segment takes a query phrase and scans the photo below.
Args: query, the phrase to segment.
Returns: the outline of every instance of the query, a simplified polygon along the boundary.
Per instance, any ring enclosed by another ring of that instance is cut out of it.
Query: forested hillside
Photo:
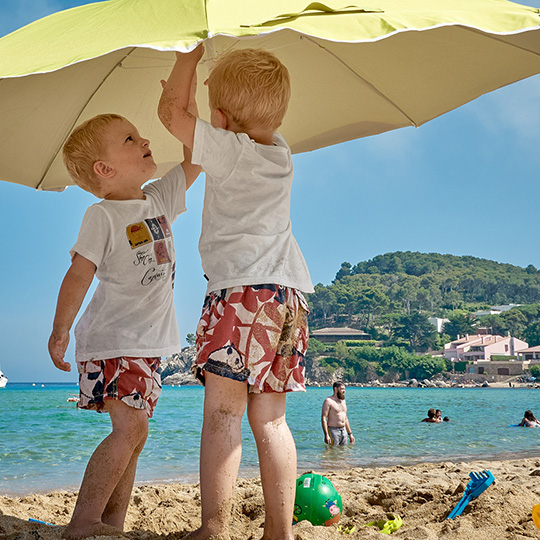
[[[312,328],[347,325],[363,329],[377,339],[407,341],[411,350],[424,350],[441,346],[443,342],[458,334],[471,333],[479,326],[487,326],[495,333],[505,335],[509,332],[516,337],[524,338],[531,345],[540,345],[540,272],[532,265],[524,268],[469,256],[463,257],[433,253],[395,252],[382,255],[353,265],[344,261],[331,285],[318,284],[309,299],[311,309],[310,322]],[[493,306],[507,304],[523,304],[500,315],[477,318],[472,313]],[[445,336],[437,336],[426,323],[429,316],[449,319],[444,328]]]

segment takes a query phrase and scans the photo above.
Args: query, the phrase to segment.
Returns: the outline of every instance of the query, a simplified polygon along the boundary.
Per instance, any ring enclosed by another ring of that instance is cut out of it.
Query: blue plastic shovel
[[[475,499],[493,483],[494,477],[490,470],[478,473],[474,472],[470,472],[469,475],[471,479],[467,485],[463,496],[456,506],[448,516],[447,519],[453,519],[461,514],[467,505],[474,499]]]

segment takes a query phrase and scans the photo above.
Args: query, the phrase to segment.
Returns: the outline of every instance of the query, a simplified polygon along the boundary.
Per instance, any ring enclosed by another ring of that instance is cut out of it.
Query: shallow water
[[[324,443],[320,420],[322,401],[333,392],[330,388],[311,388],[305,393],[288,394],[287,419],[297,445],[299,473],[312,469],[320,471],[358,466],[365,467],[412,464],[425,461],[452,461],[540,456],[540,429],[513,428],[508,425],[519,423],[526,408],[540,413],[540,389],[464,389],[348,388],[346,394],[349,418],[356,440],[356,445],[340,448],[327,447]],[[62,488],[77,490],[90,454],[110,430],[109,416],[77,409],[74,403],[65,400],[78,390],[76,385],[54,384],[37,385],[10,383],[0,393],[0,494],[18,494]],[[203,391],[202,387],[165,387],[150,425],[149,439],[139,461],[137,483],[159,482],[196,482],[198,478],[199,443],[202,420]],[[244,417],[241,477],[258,475],[256,447]],[[452,422],[439,424],[421,423],[429,407],[439,408]]]

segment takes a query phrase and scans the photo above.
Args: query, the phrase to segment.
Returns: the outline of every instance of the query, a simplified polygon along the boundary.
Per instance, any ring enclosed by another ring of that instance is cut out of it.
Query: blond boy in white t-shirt
[[[287,391],[304,391],[304,356],[308,343],[307,306],[301,292],[312,292],[313,288],[304,259],[291,231],[290,198],[293,169],[290,148],[276,131],[284,118],[290,95],[289,75],[282,63],[268,51],[249,49],[233,51],[219,58],[206,83],[209,90],[211,124],[198,119],[187,110],[190,83],[204,50],[201,45],[189,53],[177,53],[176,64],[165,86],[159,108],[160,118],[169,131],[193,152],[193,163],[201,165],[207,175],[202,230],[199,246],[203,268],[208,281],[207,294],[197,332],[197,360],[195,372],[205,385],[204,419],[202,433],[200,472],[201,480],[202,526],[187,537],[191,539],[227,538],[234,486],[241,457],[241,420],[247,405],[248,417],[257,445],[266,513],[263,539],[268,540],[291,540],[296,473],[296,447],[285,419]]]
[[[64,359],[70,336],[70,330],[94,276],[100,280],[96,291],[76,327],[76,358],[79,375],[80,397],[78,407],[109,413],[113,430],[95,450],[89,461],[70,523],[62,536],[72,540],[97,535],[121,535],[133,485],[138,458],[147,438],[148,424],[161,391],[160,358],[181,350],[173,299],[175,255],[170,224],[185,210],[185,192],[201,171],[188,160],[174,168],[162,178],[144,186],[154,175],[156,168],[148,140],[141,137],[134,125],[120,115],[107,114],[94,117],[75,129],[64,146],[64,161],[74,181],[82,188],[104,200],[87,209],[75,246],[71,250],[72,262],[60,289],[49,347],[49,352],[55,366],[66,372],[72,368]]]

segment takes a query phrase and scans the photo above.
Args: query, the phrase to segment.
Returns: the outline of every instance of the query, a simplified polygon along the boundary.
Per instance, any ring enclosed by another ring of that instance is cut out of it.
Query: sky
[[[343,261],[354,264],[394,250],[473,256],[524,267],[531,264],[539,268],[540,195],[539,168],[540,130],[540,75],[490,93],[418,128],[411,127],[294,156],[295,173],[291,211],[293,231],[308,264],[314,283],[330,284]],[[61,193],[39,192],[27,187],[0,181],[0,214],[4,223],[3,260],[0,266],[0,368],[12,382],[76,382],[73,336],[65,358],[72,364],[72,373],[62,373],[52,365],[47,349],[60,284],[70,264],[69,250],[75,242],[85,209],[98,200],[75,186]],[[188,192],[188,211],[173,224],[177,261],[175,304],[183,346],[186,334],[195,332],[206,287],[197,247],[200,230],[204,183],[200,178]],[[50,13],[88,3],[75,0],[3,0],[0,22],[0,37]],[[527,0],[522,3],[540,8],[540,0]]]

